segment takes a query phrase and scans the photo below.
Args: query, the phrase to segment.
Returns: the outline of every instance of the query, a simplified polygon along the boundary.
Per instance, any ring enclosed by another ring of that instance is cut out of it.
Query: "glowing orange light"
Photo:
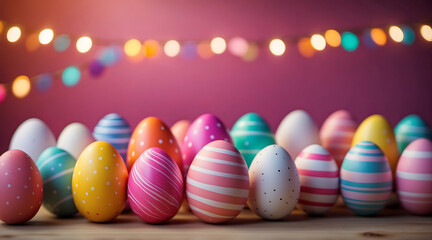
[[[20,75],[22,76],[19,76],[13,81],[12,86],[12,93],[18,98],[23,98],[29,94],[31,87],[30,81],[28,77],[24,75]]]
[[[377,45],[382,46],[386,44],[387,38],[386,34],[383,29],[377,28],[372,28],[370,32],[372,40],[377,44]]]
[[[146,40],[143,44],[145,51],[147,57],[153,57],[157,55],[159,51],[160,47],[159,43],[157,41],[153,40]]]
[[[197,48],[198,54],[201,58],[206,59],[207,59],[213,56],[214,54],[214,53],[211,48],[211,45],[209,41],[205,41],[200,43],[199,43]]]
[[[332,47],[336,47],[340,46],[341,42],[341,37],[339,33],[335,30],[331,29],[329,30],[327,30],[324,37],[328,45]]]
[[[34,34],[29,35],[26,40],[25,44],[28,51],[34,51],[38,49],[40,45],[37,33],[32,33]]]
[[[315,50],[313,47],[309,38],[303,38],[299,40],[298,45],[298,49],[300,53],[303,57],[309,58],[313,56],[316,51]]]

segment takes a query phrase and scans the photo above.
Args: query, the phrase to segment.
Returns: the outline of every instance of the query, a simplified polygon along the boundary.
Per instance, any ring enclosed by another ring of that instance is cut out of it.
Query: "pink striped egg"
[[[327,212],[335,203],[337,199],[339,190],[339,173],[337,165],[334,159],[331,157],[329,152],[320,145],[315,144],[307,147],[299,154],[295,161],[296,166],[299,173],[301,189],[299,203],[299,207],[307,213],[311,215],[321,215]]]
[[[176,162],[163,150],[159,148],[153,147],[143,152],[133,166],[129,177],[128,186],[128,198],[132,211],[144,221],[150,223],[161,223],[170,220],[178,211],[181,205],[183,198],[183,191],[184,187],[182,174]]]
[[[321,128],[320,133],[320,137],[322,146],[328,150],[335,160],[339,168],[342,164],[343,159],[349,150],[350,149],[353,137],[356,130],[356,123],[351,115],[348,111],[344,110],[340,110],[333,113],[326,119]]]
[[[186,195],[191,210],[200,220],[210,223],[222,223],[234,218],[239,214],[244,207],[248,197],[249,187],[249,182],[248,169],[244,159],[237,149],[230,143],[222,140],[218,140],[205,145],[198,153],[194,159],[188,173],[186,183]]]
[[[350,150],[343,161],[340,173],[341,183],[341,194],[346,205],[354,212],[359,215],[366,216],[374,215],[384,208],[390,197],[392,190],[392,174],[389,163],[383,152],[375,143],[368,141],[361,141],[352,148]]]
[[[397,192],[402,206],[411,213],[419,215],[425,215],[432,214],[432,142],[424,138],[416,140],[408,145],[403,152],[399,160],[396,172]]]
[[[207,144],[213,141],[219,140],[223,140],[232,143],[231,137],[225,127],[221,120],[212,114],[203,114],[194,121],[190,126],[187,132],[182,145],[181,150],[183,157],[183,164],[185,176],[187,174],[189,167],[194,159],[196,154]]]

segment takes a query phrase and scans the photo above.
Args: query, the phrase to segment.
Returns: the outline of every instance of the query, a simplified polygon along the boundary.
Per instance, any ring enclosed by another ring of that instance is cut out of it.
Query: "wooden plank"
[[[249,240],[258,239],[367,239],[371,238],[402,239],[432,239],[432,218],[410,215],[402,209],[387,209],[375,217],[362,217],[356,216],[344,207],[334,207],[328,214],[322,217],[310,217],[297,209],[283,221],[266,221],[262,220],[248,210],[244,210],[236,219],[224,224],[207,224],[199,221],[193,214],[183,211],[179,212],[175,218],[165,224],[155,225],[143,223],[132,213],[123,214],[111,223],[92,223],[81,217],[77,217],[70,219],[58,219],[48,213],[45,209],[41,209],[35,218],[26,224],[14,226],[12,225],[0,224],[0,238],[39,239],[170,239],[199,239],[203,238],[219,240],[226,239],[245,239]]]

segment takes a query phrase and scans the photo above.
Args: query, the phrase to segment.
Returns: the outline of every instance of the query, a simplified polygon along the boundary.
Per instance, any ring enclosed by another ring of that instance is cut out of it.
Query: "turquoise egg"
[[[115,147],[122,157],[125,162],[126,160],[127,150],[128,146],[132,133],[129,123],[120,115],[116,113],[110,113],[102,118],[97,124],[93,132],[93,136],[96,140],[100,141],[104,141],[109,143]]]
[[[59,217],[73,217],[77,212],[77,210],[73,200],[71,187],[73,171],[76,161],[68,152],[57,147],[53,146],[45,149],[37,160],[36,164],[39,169],[42,176],[44,192],[43,205],[49,212]]]
[[[230,133],[233,140],[235,146],[240,152],[243,156],[247,164],[248,169],[252,162],[252,161],[257,153],[264,148],[269,145],[275,144],[274,134],[272,132],[267,122],[259,115],[255,113],[247,113],[238,119],[234,125]]]
[[[398,145],[399,153],[402,153],[405,148],[412,142],[417,139],[421,138],[425,138],[431,140],[432,140],[432,133],[431,129],[427,124],[422,118],[415,114],[411,114],[402,119],[397,125],[394,130],[397,144]]]

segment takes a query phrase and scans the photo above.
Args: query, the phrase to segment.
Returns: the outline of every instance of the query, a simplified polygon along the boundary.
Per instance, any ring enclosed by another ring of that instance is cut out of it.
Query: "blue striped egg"
[[[424,120],[419,116],[415,114],[411,114],[402,119],[397,125],[394,130],[397,143],[399,151],[401,154],[405,148],[412,142],[420,138],[424,138],[428,139],[432,141],[432,130]]]
[[[390,197],[392,190],[392,173],[387,159],[382,151],[375,143],[368,141],[362,141],[350,149],[343,161],[340,174],[341,184],[341,194],[346,205],[354,212],[358,215],[364,216],[368,216],[376,214],[384,208]]]
[[[48,148],[42,152],[36,163],[36,164],[39,169],[42,176],[44,192],[43,205],[49,212],[59,217],[73,217],[77,212],[72,195],[71,185],[73,172],[76,161],[69,153],[62,149],[53,146]]]
[[[258,152],[269,145],[275,144],[274,136],[267,122],[259,115],[255,113],[247,113],[238,119],[234,125],[230,133],[233,140],[235,146],[240,152],[244,158],[248,167],[251,165],[252,161]]]
[[[95,127],[93,132],[93,136],[96,140],[100,141],[104,141],[109,143],[115,147],[122,157],[124,161],[126,161],[126,157],[128,145],[130,139],[132,134],[132,131],[128,122],[120,115],[116,113],[110,113],[102,118]]]

